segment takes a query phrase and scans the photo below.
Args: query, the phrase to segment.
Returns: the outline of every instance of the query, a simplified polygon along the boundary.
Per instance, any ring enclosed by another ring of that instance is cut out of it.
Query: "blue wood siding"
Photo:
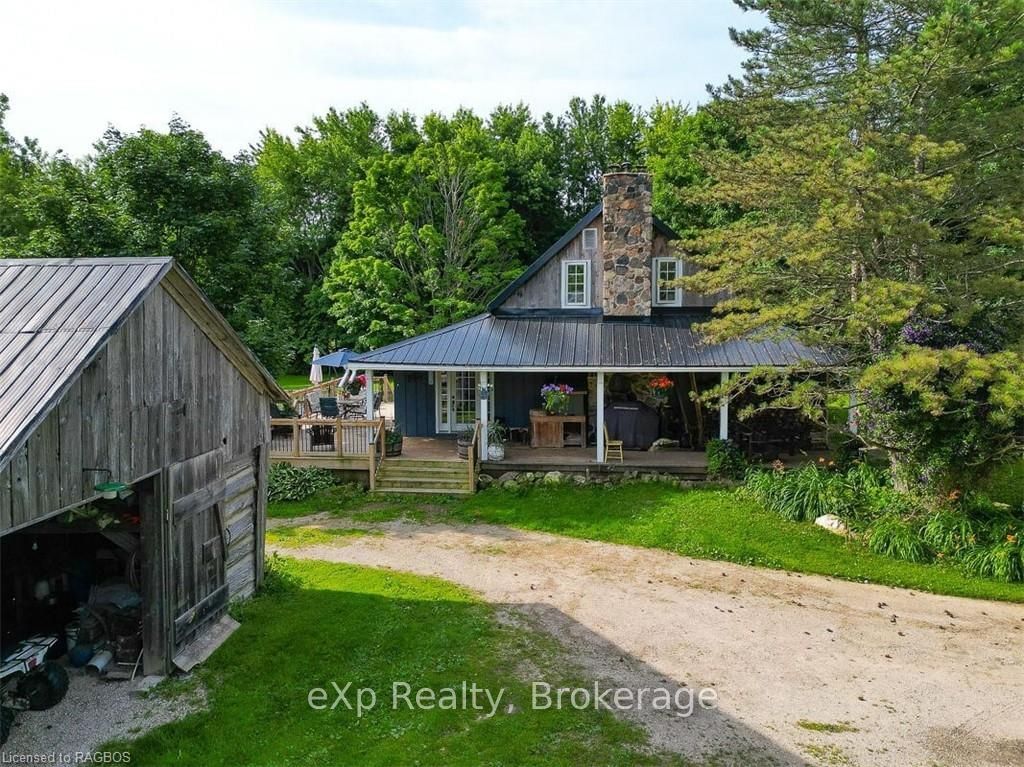
[[[405,435],[412,436],[427,437],[436,436],[434,387],[428,383],[428,373],[416,371],[396,371],[394,375],[395,389],[395,418]]]

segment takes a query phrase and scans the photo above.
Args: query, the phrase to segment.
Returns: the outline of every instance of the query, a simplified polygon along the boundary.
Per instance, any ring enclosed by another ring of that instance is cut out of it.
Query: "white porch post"
[[[596,385],[597,389],[596,396],[596,413],[597,417],[596,426],[596,446],[597,454],[596,458],[598,463],[603,463],[605,456],[604,417],[604,395],[605,376],[604,371],[598,371],[596,375]]]
[[[480,371],[479,375],[480,397],[480,412],[481,430],[479,442],[479,456],[481,461],[487,460],[489,407],[488,375],[487,371]]]
[[[720,423],[719,426],[719,438],[723,440],[728,439],[729,404],[727,397],[721,401],[719,412]],[[726,372],[721,372],[721,381],[723,385],[728,383],[730,374]]]
[[[373,382],[373,377],[374,373],[372,369],[367,369],[364,374],[366,378],[366,382],[364,391],[365,393],[366,420],[374,420],[374,405]]]

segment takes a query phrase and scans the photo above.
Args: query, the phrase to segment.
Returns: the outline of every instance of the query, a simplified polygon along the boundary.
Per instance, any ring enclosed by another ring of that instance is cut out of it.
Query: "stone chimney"
[[[644,170],[633,170],[626,164],[603,175],[603,311],[605,316],[649,316],[651,312],[652,287],[651,276],[653,238],[652,189],[652,176]]]

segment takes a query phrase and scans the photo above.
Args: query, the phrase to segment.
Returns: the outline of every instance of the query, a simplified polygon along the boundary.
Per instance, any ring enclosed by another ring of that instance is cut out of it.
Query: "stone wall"
[[[651,264],[653,241],[652,186],[651,175],[645,172],[618,171],[605,174],[603,178],[603,278],[602,305],[605,316],[650,316],[652,295]]]

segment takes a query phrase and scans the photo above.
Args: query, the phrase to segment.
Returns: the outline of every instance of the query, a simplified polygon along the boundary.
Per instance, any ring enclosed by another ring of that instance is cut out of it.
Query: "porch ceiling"
[[[735,340],[720,344],[705,344],[691,326],[696,318],[683,314],[668,314],[630,321],[604,321],[599,317],[504,317],[489,313],[354,357],[350,364],[380,370],[394,369],[581,370],[742,370],[757,366],[785,367],[804,362],[820,365],[828,365],[828,356],[792,340]]]

